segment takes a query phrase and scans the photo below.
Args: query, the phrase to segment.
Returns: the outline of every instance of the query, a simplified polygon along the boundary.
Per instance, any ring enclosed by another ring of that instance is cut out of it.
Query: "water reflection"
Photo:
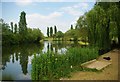
[[[72,41],[54,41],[50,42],[46,41],[44,43],[44,49],[41,51],[46,52],[52,51],[56,53],[63,53],[68,49],[66,48],[75,47],[80,47],[79,43],[76,42],[76,43]]]
[[[36,44],[29,44],[19,45],[18,47],[18,45],[2,47],[2,66],[3,64],[2,71],[2,79],[5,80],[11,80],[8,78],[6,78],[10,76],[10,78],[12,78],[14,80],[20,80],[31,79],[31,61],[34,56],[34,54],[36,55],[40,55],[41,52],[47,52],[52,51],[56,53],[63,53],[68,49],[66,48],[79,46],[77,42],[76,45],[74,42],[70,42],[58,41],[48,42],[50,41],[45,41],[44,43]]]
[[[34,54],[39,54],[42,50],[44,45],[42,44],[26,44],[24,45],[16,46],[8,47],[10,46],[4,47],[3,46],[2,52],[3,50],[2,57],[2,62],[3,66],[2,68],[3,72],[2,70],[3,74],[3,81],[5,77],[6,80],[5,76],[6,76],[11,73],[11,77],[12,75],[16,80],[18,79],[22,79],[23,77],[20,78],[15,75],[19,75],[20,74],[27,75],[28,71],[28,65],[29,57],[30,57]],[[11,69],[12,67],[11,66],[15,67],[12,69]],[[31,63],[31,60],[30,61]],[[19,70],[20,69],[22,70]],[[30,70],[29,71],[30,73]],[[11,72],[12,71],[14,72]]]

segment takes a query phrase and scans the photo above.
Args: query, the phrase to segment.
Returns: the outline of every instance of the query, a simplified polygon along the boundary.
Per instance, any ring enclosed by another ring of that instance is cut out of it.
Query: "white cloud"
[[[54,12],[48,15],[43,15],[36,13],[28,15],[27,16],[29,20],[29,17],[36,18],[37,18],[37,17],[42,19],[49,20],[53,18],[60,17],[62,14],[62,12]]]
[[[79,11],[76,9],[72,7],[63,7],[65,8],[61,8],[64,12],[74,16],[78,16],[84,14],[84,12],[80,11]]]
[[[81,3],[74,5],[73,8],[78,8],[87,9],[88,8],[88,4],[86,3]]]
[[[72,6],[69,6],[61,8],[62,12],[63,10],[64,12],[74,16],[80,16],[84,14],[84,11],[82,10],[87,10],[88,6],[88,4],[86,3],[79,3]]]
[[[52,13],[48,15],[44,16],[46,15],[42,15],[37,13],[27,15],[27,21],[30,26],[34,27],[35,26],[39,27],[40,24],[42,26],[40,27],[49,26],[50,26],[53,21],[57,18],[61,16],[62,14],[57,12],[53,12],[55,13]]]
[[[23,0],[19,1],[16,1],[16,5],[21,6],[26,6],[32,4],[33,0],[27,0],[21,1]]]
[[[43,15],[36,13],[32,14],[28,14],[26,18],[27,19],[27,23],[28,25],[26,26],[33,28],[40,28],[42,32],[46,35],[46,31],[47,29],[45,28],[50,27],[55,25],[59,28],[57,29],[60,30],[64,32],[69,28],[65,28],[67,27],[68,24],[69,26],[69,22],[66,21],[65,23],[65,21],[60,19],[62,17],[63,13],[64,12],[54,12],[48,15]]]

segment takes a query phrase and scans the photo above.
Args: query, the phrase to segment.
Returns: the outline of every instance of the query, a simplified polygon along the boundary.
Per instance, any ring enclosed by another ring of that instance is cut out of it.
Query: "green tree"
[[[17,24],[15,24],[14,27],[14,32],[16,35],[17,31]]]
[[[114,23],[114,25],[111,30],[111,34],[112,32],[114,36],[113,35],[113,39],[116,35],[116,34],[117,33],[118,40],[118,44],[120,45],[120,23],[119,18],[120,20],[120,13],[119,15],[120,11],[120,4],[119,6],[120,1],[119,3],[113,3],[115,4],[111,3],[111,5],[108,9],[108,11],[111,21],[110,19],[111,22],[109,23]],[[116,32],[116,33],[113,33],[115,32]],[[116,28],[117,28],[117,29],[116,30]],[[114,30],[115,30],[116,31],[114,31]]]
[[[13,33],[13,22],[9,23],[11,24],[11,30]]]
[[[57,28],[58,27],[54,26],[54,34],[58,33],[57,32]]]
[[[76,27],[79,28],[83,27],[83,16],[80,16],[78,20],[77,21]]]
[[[95,35],[96,31],[96,26],[95,28],[96,24],[96,21],[97,23],[95,16],[96,18],[96,13],[94,9],[90,10],[87,14],[87,18],[88,30],[88,38],[89,42],[91,45],[95,45],[96,41],[96,33]]]
[[[33,38],[34,42],[38,42],[42,39],[43,39],[44,36],[43,35],[40,29],[33,29],[33,33],[32,34],[34,38],[34,40]]]
[[[75,29],[77,29],[77,25],[76,24]]]
[[[32,42],[39,43],[40,40],[44,38],[44,37],[40,29],[34,28],[35,29],[28,28],[27,31],[28,31],[26,35],[27,37],[27,42],[30,42],[28,43]]]
[[[109,49],[110,47],[109,31],[109,29],[110,19],[108,15],[108,14],[102,7],[98,6],[94,6],[94,7],[91,11],[87,13],[87,22],[88,26],[87,24],[88,28],[88,29],[89,34],[88,32],[89,36],[88,34],[89,42],[90,44],[99,46],[100,49]]]
[[[47,27],[47,35],[49,38],[49,27]]]
[[[114,27],[110,30],[111,34],[113,31],[114,33],[113,28],[116,29],[117,26],[117,30],[118,42],[120,45],[120,23],[119,18],[120,20],[120,13],[119,15],[120,11],[120,4],[119,6],[120,2],[108,2],[110,3],[104,2],[99,2],[97,3],[96,4],[96,5],[101,7],[105,10],[103,11],[106,11],[107,16],[109,19],[107,20],[110,20],[109,25],[112,23],[114,23]]]
[[[2,28],[2,45],[8,44],[6,45],[11,44],[15,41],[12,40],[14,40],[12,30],[11,32],[11,27],[6,23],[4,21],[3,19],[0,23],[0,25]]]
[[[1,33],[0,34],[1,35],[2,35],[2,40],[2,45],[9,45],[10,43],[10,45],[14,44],[25,43],[34,43],[32,42],[38,43],[41,39],[45,38],[44,37],[40,29],[32,29],[28,28],[27,30],[25,15],[25,12],[21,12],[20,20],[19,25],[20,29],[19,27],[19,31],[21,32],[17,33],[18,27],[17,29],[17,24],[14,25],[14,28],[13,27],[13,23],[11,23],[11,27],[12,27],[11,29],[10,26],[1,19],[0,20],[0,31],[1,31],[2,28],[2,34]],[[13,31],[10,30],[12,29],[13,30],[14,29],[14,34]]]
[[[56,36],[60,41],[60,38],[63,38],[64,34],[60,31],[59,30],[56,34]]]
[[[21,35],[25,35],[26,31],[27,33],[27,27],[26,18],[26,14],[23,10],[23,12],[21,12],[19,24],[19,32]]]
[[[53,29],[54,28],[50,27],[50,37],[54,36],[53,35]]]
[[[73,29],[73,25],[71,25],[71,31]]]

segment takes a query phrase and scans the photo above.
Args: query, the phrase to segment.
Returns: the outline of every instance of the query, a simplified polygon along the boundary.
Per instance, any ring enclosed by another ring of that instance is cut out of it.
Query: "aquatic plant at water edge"
[[[98,52],[96,48],[70,48],[70,50],[69,48],[65,54],[55,54],[55,53],[50,51],[46,53],[42,53],[38,56],[35,55],[33,60],[32,61],[32,72],[31,76],[33,80],[48,80],[59,79],[61,77],[65,77],[69,76],[70,72],[77,70],[82,70],[82,67],[81,69],[80,64],[95,58],[98,57]]]

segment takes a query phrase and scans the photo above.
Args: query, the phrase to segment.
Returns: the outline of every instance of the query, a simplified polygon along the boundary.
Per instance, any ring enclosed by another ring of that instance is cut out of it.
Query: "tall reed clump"
[[[98,49],[96,48],[80,48],[74,47],[76,48],[72,48],[68,49],[68,51],[66,53],[69,59],[70,64],[74,66],[77,65],[79,65],[87,61],[94,59],[98,57]]]
[[[41,56],[34,56],[34,59],[32,61],[32,72],[31,77],[32,75],[32,80],[44,80],[53,79],[57,79],[64,76],[67,76],[70,72],[69,67],[70,69],[69,64],[69,62],[68,61],[64,61],[66,60],[66,56],[62,54],[63,55],[59,55],[52,52],[47,52],[49,53],[43,53],[39,55]]]
[[[42,53],[38,56],[34,56],[33,60],[32,61],[32,75],[31,73],[32,80],[50,80],[57,79],[61,77],[64,77],[69,76],[70,72],[75,70],[76,69],[75,67],[79,65],[80,65],[80,64],[95,58],[98,56],[98,52],[97,49],[93,48],[70,48],[70,50],[69,48],[65,54],[56,54],[52,52],[51,51],[46,53]],[[78,69],[82,70],[81,68]]]

